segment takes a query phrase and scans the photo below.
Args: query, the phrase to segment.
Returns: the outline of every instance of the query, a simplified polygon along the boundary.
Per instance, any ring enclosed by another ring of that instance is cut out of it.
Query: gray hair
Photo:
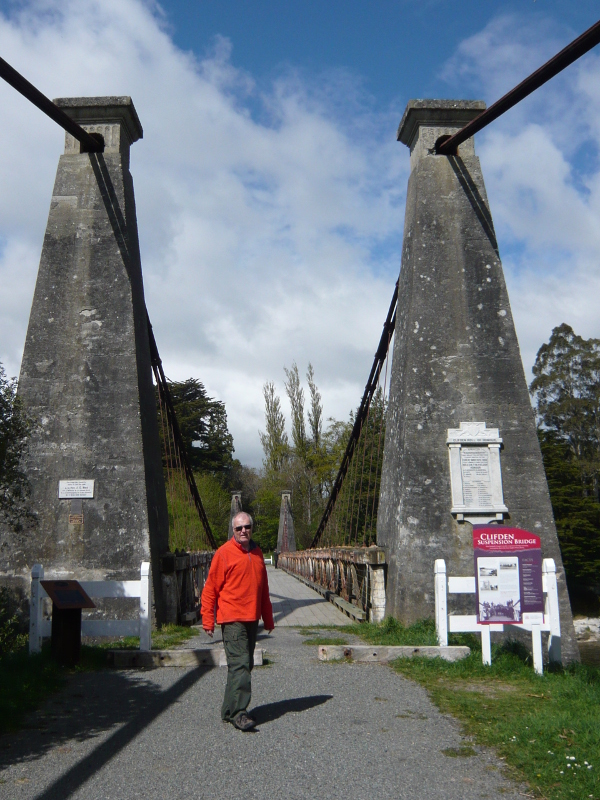
[[[234,524],[238,517],[243,516],[247,517],[250,521],[250,523],[253,529],[253,524],[254,524],[252,516],[248,513],[244,511],[241,511],[236,513],[234,517],[232,519],[232,527],[235,527],[235,524]]]

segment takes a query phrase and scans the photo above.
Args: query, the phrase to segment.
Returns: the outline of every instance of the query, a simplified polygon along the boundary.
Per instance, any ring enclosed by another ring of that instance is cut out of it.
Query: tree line
[[[325,508],[355,419],[352,411],[346,421],[326,417],[312,366],[308,364],[304,385],[296,362],[285,373],[284,385],[290,408],[289,425],[273,382],[268,380],[263,387],[265,418],[264,430],[259,432],[263,453],[262,469],[244,466],[234,456],[234,442],[228,427],[225,403],[209,396],[202,382],[195,378],[169,384],[183,439],[211,525],[219,541],[226,540],[232,490],[242,490],[244,506],[256,519],[255,538],[267,552],[276,546],[281,492],[290,489],[298,546],[309,547]],[[600,595],[600,339],[582,339],[565,323],[553,329],[550,338],[537,353],[530,390],[537,417],[539,440],[567,578],[572,592],[583,586]],[[27,514],[28,484],[20,464],[31,424],[18,399],[16,380],[7,378],[0,363],[0,518],[13,527],[19,527]],[[360,499],[352,508],[358,530],[362,526],[366,532],[358,543],[373,542],[375,517],[370,499],[365,499],[364,478],[357,468],[346,477],[348,489]],[[385,400],[379,393],[374,399],[370,421],[363,436],[371,436],[370,444],[363,440],[363,465],[377,446],[383,446]],[[369,487],[369,493],[377,493],[377,487]]]
[[[530,389],[537,415],[538,435],[566,574],[572,600],[587,594],[587,606],[590,600],[597,605],[600,593],[600,339],[585,339],[575,334],[570,326],[564,323],[554,329],[548,342],[539,349],[533,369],[534,377]]]

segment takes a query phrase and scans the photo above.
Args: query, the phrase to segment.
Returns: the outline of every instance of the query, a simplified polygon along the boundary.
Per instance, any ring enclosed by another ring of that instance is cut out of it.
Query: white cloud
[[[295,359],[303,373],[310,359],[323,395],[326,414],[344,418],[360,399],[399,266],[408,162],[407,151],[393,140],[401,110],[392,116],[376,114],[357,77],[341,70],[321,76],[318,83],[288,70],[270,86],[258,85],[251,75],[231,65],[229,41],[217,38],[212,51],[199,58],[175,47],[158,6],[138,0],[30,0],[7,16],[0,16],[0,53],[48,96],[131,94],[144,127],[144,139],[132,146],[132,161],[148,307],[167,374],[172,378],[200,377],[211,394],[225,400],[238,455],[244,462],[261,463],[258,428],[262,426],[262,383],[274,378],[283,394],[283,368]],[[600,131],[600,61],[592,53],[478,136],[477,142],[497,231],[526,370],[553,327],[566,320],[583,336],[600,335],[598,316],[600,175],[597,160]],[[0,356],[11,375],[18,371],[57,161],[63,149],[63,132],[11,88],[0,82],[3,123],[0,207]],[[550,19],[534,27],[519,17],[500,17],[461,44],[443,71],[456,96],[484,96],[490,103],[545,60],[575,35]]]
[[[251,77],[231,65],[229,42],[217,38],[213,51],[200,60],[175,48],[156,8],[137,0],[33,0],[12,17],[0,19],[0,48],[4,57],[49,96],[131,94],[144,127],[144,139],[133,146],[132,157],[147,303],[167,374],[173,378],[200,377],[212,394],[225,401],[238,457],[256,465],[261,457],[257,430],[262,424],[262,383],[283,377],[282,367],[296,359],[302,371],[311,359],[324,398],[326,415],[344,416],[359,402],[397,274],[407,159],[392,135],[397,120],[377,118],[355,85],[346,105],[327,102],[340,84],[353,85],[353,77],[339,73],[323,76],[321,86],[310,85],[296,74],[281,75],[273,86],[258,89]],[[57,159],[62,149],[62,132],[8,86],[0,86],[5,144],[0,159],[4,190],[0,205],[0,272],[4,288],[0,322],[1,356],[12,374],[18,368]]]
[[[525,368],[528,377],[538,349],[549,338],[552,328],[566,321],[582,337],[600,336],[600,320],[597,310],[597,299],[600,294],[600,174],[598,158],[600,139],[600,58],[592,51],[478,135],[476,146],[481,159]],[[518,16],[503,16],[492,21],[483,31],[461,43],[443,74],[491,103],[566,45],[576,34],[549,19],[530,22]]]

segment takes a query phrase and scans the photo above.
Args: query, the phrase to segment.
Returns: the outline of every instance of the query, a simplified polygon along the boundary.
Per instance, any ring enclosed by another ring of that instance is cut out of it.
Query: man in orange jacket
[[[214,631],[216,607],[217,623],[221,625],[228,668],[227,684],[221,714],[223,721],[231,722],[240,730],[247,731],[256,726],[255,720],[246,713],[251,697],[251,674],[259,620],[262,616],[265,629],[270,633],[274,628],[273,614],[269,593],[268,580],[262,552],[258,546],[251,538],[253,523],[252,518],[246,512],[239,512],[232,521],[234,537],[217,550],[213,558],[207,580],[202,593],[201,604],[203,629],[212,637]]]

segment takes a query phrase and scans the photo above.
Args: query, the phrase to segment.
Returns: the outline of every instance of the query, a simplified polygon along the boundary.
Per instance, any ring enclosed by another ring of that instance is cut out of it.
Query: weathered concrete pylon
[[[286,490],[281,493],[281,501],[278,533],[277,546],[277,552],[292,552],[296,551],[296,547],[294,525],[291,508],[291,490]]]
[[[39,561],[49,576],[75,576],[90,580],[139,578],[141,560],[151,560],[157,620],[165,618],[160,576],[160,555],[168,549],[168,521],[151,366],[132,177],[129,170],[130,145],[142,137],[142,127],[129,97],[64,98],[55,102],[87,130],[104,138],[103,154],[80,153],[80,143],[67,133],[64,154],[60,157],[30,317],[19,382],[19,394],[36,426],[28,448],[26,467],[32,490],[31,502],[38,524],[20,533],[10,532],[1,553],[0,572],[27,588],[32,564]]]
[[[232,522],[234,517],[243,510],[242,503],[242,494],[241,490],[233,490],[231,493],[232,497],[231,500],[230,517],[229,522],[228,539],[231,539],[233,535],[233,529]]]
[[[434,614],[433,560],[444,557],[450,575],[473,575],[472,523],[491,521],[528,529],[542,537],[542,556],[555,559],[559,581],[563,655],[566,661],[579,658],[563,567],[535,425],[481,169],[472,138],[461,145],[457,156],[435,156],[434,147],[440,137],[454,133],[486,107],[478,101],[413,100],[408,103],[398,131],[398,140],[410,147],[411,172],[408,186],[397,316],[377,529],[377,544],[385,548],[388,564],[386,613],[409,623]],[[459,453],[463,448],[473,463]]]

